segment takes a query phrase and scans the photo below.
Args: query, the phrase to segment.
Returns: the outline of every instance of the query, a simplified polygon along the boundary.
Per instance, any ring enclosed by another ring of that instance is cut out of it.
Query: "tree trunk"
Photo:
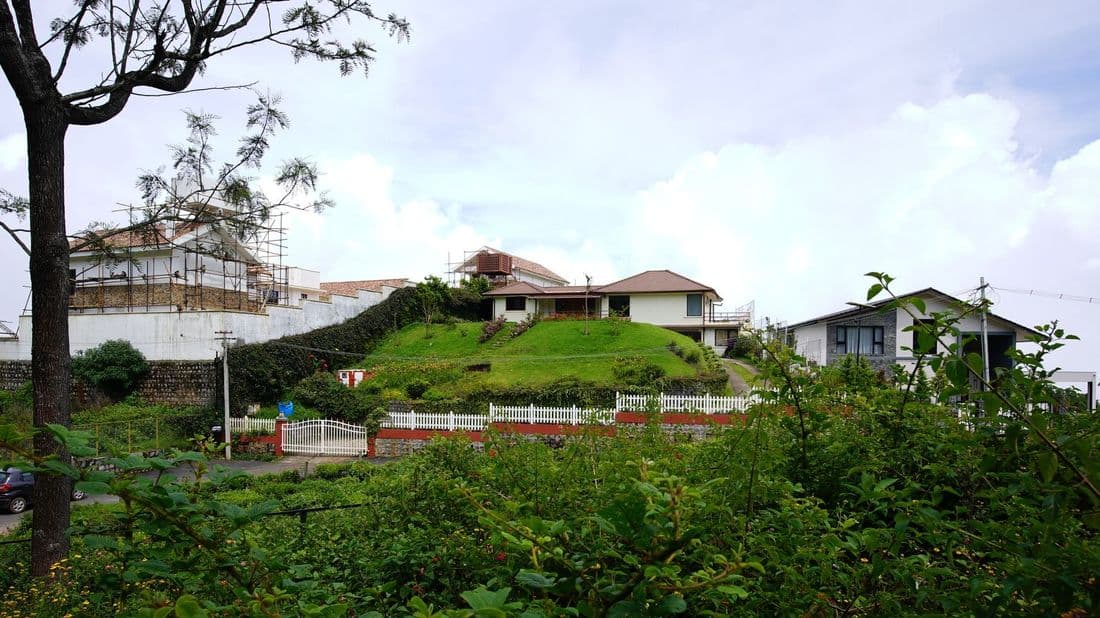
[[[34,390],[34,451],[39,456],[54,455],[64,463],[70,460],[69,454],[43,428],[48,424],[70,425],[71,371],[68,324],[69,284],[69,256],[65,219],[64,178],[64,141],[68,123],[60,103],[40,102],[23,109],[27,129],[31,244],[30,273],[32,292],[32,378]],[[66,556],[70,547],[67,534],[70,512],[71,478],[41,472],[36,477],[33,493],[32,542],[31,573],[35,576],[48,575],[51,566]]]

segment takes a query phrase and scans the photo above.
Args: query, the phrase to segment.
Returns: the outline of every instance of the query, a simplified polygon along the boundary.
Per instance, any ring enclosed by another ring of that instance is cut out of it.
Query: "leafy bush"
[[[292,399],[316,410],[325,418],[364,424],[372,432],[376,431],[378,422],[383,414],[379,414],[378,409],[381,403],[381,397],[371,394],[363,389],[351,389],[343,385],[332,373],[318,372],[298,383],[292,392]]]
[[[482,332],[478,339],[479,343],[484,343],[488,341],[502,329],[506,323],[505,316],[501,315],[495,319],[484,323],[483,326]]]
[[[346,352],[367,353],[370,347],[389,333],[416,321],[420,317],[417,291],[413,288],[403,288],[395,291],[385,300],[344,323],[264,343],[239,346],[232,349],[229,355],[232,407],[240,411],[250,402],[274,403],[285,393],[286,389],[314,373],[322,361],[328,367],[337,367],[347,360]],[[464,319],[476,319],[479,301],[453,294],[443,308],[446,313]]]
[[[664,368],[644,358],[637,356],[619,356],[614,359],[613,373],[617,379],[621,380],[624,384],[632,386],[654,386],[665,374]]]
[[[149,366],[143,354],[125,340],[111,340],[78,354],[72,360],[72,373],[74,377],[92,386],[113,399],[118,400],[131,393],[141,379],[149,373]]]
[[[429,383],[427,381],[418,379],[408,383],[405,387],[406,394],[412,399],[419,399],[427,392],[430,387]]]
[[[516,324],[509,335],[513,338],[518,337],[524,333],[532,327],[538,322],[539,318],[536,314],[528,314],[526,319]]]
[[[752,360],[759,358],[761,351],[760,343],[756,337],[746,333],[739,333],[731,345],[728,346],[725,351],[725,356],[732,358],[742,358]]]

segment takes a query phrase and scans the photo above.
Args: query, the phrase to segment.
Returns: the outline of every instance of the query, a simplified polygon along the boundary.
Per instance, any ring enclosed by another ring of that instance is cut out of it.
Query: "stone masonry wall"
[[[247,292],[224,289],[216,287],[170,283],[168,284],[103,285],[76,287],[70,299],[70,307],[74,309],[87,309],[156,306],[180,306],[186,309],[191,309],[257,311],[260,307],[255,300],[249,299]]]
[[[149,363],[150,373],[138,386],[135,392],[148,403],[185,406],[210,406],[215,404],[219,395],[219,366],[217,362],[203,361],[155,361]],[[31,379],[31,363],[27,361],[0,361],[0,390],[15,390]],[[87,401],[90,395],[83,384],[74,384],[74,396],[80,401]]]
[[[864,326],[882,326],[884,331],[882,354],[860,354],[860,358],[865,358],[875,369],[886,370],[896,362],[897,338],[897,310],[889,310],[884,313],[875,313],[864,315],[861,319],[851,318],[841,322],[827,324],[825,345],[827,364],[832,364],[845,355],[835,353],[836,330],[837,326]]]

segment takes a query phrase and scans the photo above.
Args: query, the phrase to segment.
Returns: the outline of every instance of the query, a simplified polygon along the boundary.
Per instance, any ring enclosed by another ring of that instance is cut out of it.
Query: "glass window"
[[[609,308],[612,314],[626,317],[630,316],[630,296],[609,296]]]
[[[703,294],[687,294],[687,316],[694,317],[702,316]]]
[[[834,342],[834,352],[838,354],[851,354],[856,353],[864,355],[879,355],[884,354],[884,326],[837,326]]]
[[[510,296],[505,299],[506,308],[507,311],[522,311],[526,309],[526,297],[520,296]]]

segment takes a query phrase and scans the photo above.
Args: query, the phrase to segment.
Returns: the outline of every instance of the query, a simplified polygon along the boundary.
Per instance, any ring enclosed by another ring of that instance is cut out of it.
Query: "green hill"
[[[424,398],[430,399],[460,397],[479,384],[497,386],[542,386],[568,377],[603,385],[625,384],[622,369],[627,366],[652,370],[655,366],[667,377],[692,377],[700,374],[705,363],[700,360],[698,345],[685,336],[666,329],[646,324],[597,320],[589,322],[589,335],[584,334],[585,323],[579,320],[540,321],[518,337],[512,337],[514,325],[508,324],[490,340],[479,344],[484,323],[462,323],[432,326],[429,332],[422,324],[410,325],[386,338],[358,366],[377,372],[367,384],[390,391],[406,391],[411,383],[422,381],[430,387]],[[674,353],[673,348],[681,350],[681,356]]]

